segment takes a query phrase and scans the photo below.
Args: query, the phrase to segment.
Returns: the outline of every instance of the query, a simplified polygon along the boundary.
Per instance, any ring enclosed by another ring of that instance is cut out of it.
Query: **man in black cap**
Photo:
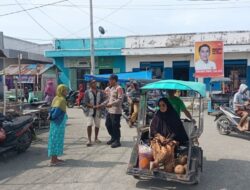
[[[118,76],[114,74],[112,74],[109,79],[109,83],[111,88],[110,91],[109,97],[108,98],[102,105],[106,106],[108,113],[107,115],[105,124],[107,128],[109,135],[110,133],[111,138],[107,143],[109,146],[110,144],[112,148],[115,148],[121,146],[120,139],[121,135],[120,130],[120,122],[122,111],[123,91],[123,89],[117,84],[118,80]]]

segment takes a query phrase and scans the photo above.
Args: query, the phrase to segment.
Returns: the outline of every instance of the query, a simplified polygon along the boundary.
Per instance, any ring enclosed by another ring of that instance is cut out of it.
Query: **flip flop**
[[[103,143],[98,139],[94,141],[96,142],[94,143],[98,144]]]
[[[92,146],[92,144],[93,143],[89,142],[85,145],[88,147]]]
[[[52,167],[58,166],[65,165],[65,162],[59,161],[60,162],[52,163],[50,162],[49,166]]]

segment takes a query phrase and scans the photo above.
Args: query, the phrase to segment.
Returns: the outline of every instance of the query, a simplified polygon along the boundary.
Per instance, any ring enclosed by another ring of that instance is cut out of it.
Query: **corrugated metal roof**
[[[49,69],[50,68],[56,65],[52,64],[21,64],[21,75],[37,75],[37,71],[39,70],[39,75],[43,73]],[[12,65],[10,65],[6,68],[5,69],[5,75],[19,75],[19,66],[16,64]]]

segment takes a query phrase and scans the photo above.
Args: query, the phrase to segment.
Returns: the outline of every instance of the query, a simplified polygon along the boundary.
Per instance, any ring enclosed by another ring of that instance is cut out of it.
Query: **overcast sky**
[[[250,30],[250,0],[238,0],[206,1],[192,0],[190,1],[184,0],[93,0],[94,10],[94,30],[95,36],[99,37],[98,27],[103,26],[107,33],[103,36],[120,36],[135,35],[158,34],[176,33],[199,32],[223,31],[246,30]],[[5,35],[16,37],[23,39],[35,41],[39,43],[46,43],[56,38],[82,38],[90,36],[89,21],[89,0],[66,0],[63,2],[59,0],[0,0],[0,31],[3,31]],[[51,4],[56,2],[60,2],[53,5]],[[47,3],[51,5],[45,6]]]

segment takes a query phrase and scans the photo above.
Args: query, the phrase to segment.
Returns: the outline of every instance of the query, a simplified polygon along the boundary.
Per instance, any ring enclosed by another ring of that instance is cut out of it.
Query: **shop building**
[[[250,31],[235,31],[231,32],[220,32],[198,33],[169,34],[163,35],[130,36],[124,37],[95,38],[95,74],[103,74],[147,70],[151,70],[153,74],[153,78],[162,79],[175,79],[191,81],[195,80],[194,75],[195,71],[194,66],[194,46],[195,42],[204,41],[224,41],[224,73],[225,77],[230,77],[233,81],[236,89],[240,83],[247,83],[250,87]],[[90,73],[90,39],[57,39],[54,43],[54,49],[45,52],[45,56],[53,59],[54,63],[60,68],[59,79],[59,83],[64,83],[73,89],[77,89],[78,85],[83,82],[83,76]],[[202,79],[208,86],[210,78]]]
[[[125,46],[122,51],[122,55],[126,56],[126,71],[152,70],[154,78],[163,79],[177,79],[181,80],[194,81],[194,43],[200,41],[224,41],[224,73],[225,77],[229,77],[233,80],[235,88],[241,83],[247,83],[250,87],[250,31],[237,31],[233,32],[222,32],[200,33],[175,34],[159,35],[137,36],[127,36]],[[208,85],[210,78],[205,78],[204,82]]]
[[[54,43],[54,50],[50,50],[45,52],[45,56],[53,59],[54,63],[59,67],[62,72],[59,73],[59,83],[63,83],[67,85],[73,89],[77,89],[80,83],[84,83],[83,79],[85,74],[90,74],[90,70],[91,66],[90,61],[90,39],[57,39]],[[121,51],[125,46],[125,38],[121,37],[112,37],[110,38],[95,38],[94,42],[95,48],[95,74],[104,74],[125,72],[125,56],[121,55]]]
[[[20,39],[15,38],[3,35],[3,32],[0,32],[0,70],[2,74],[5,73],[6,77],[6,82],[8,90],[15,89],[15,84],[18,79],[20,72],[21,76],[20,83],[29,85],[35,90],[41,91],[42,86],[42,78],[46,78],[41,76],[41,72],[43,75],[46,69],[47,78],[56,78],[56,70],[52,63],[52,59],[44,57],[44,51],[47,50],[52,49],[52,44],[39,44]],[[3,95],[3,84],[2,77],[0,77],[0,99]],[[29,70],[28,75],[25,74],[27,70]],[[3,71],[6,69],[6,72]]]

